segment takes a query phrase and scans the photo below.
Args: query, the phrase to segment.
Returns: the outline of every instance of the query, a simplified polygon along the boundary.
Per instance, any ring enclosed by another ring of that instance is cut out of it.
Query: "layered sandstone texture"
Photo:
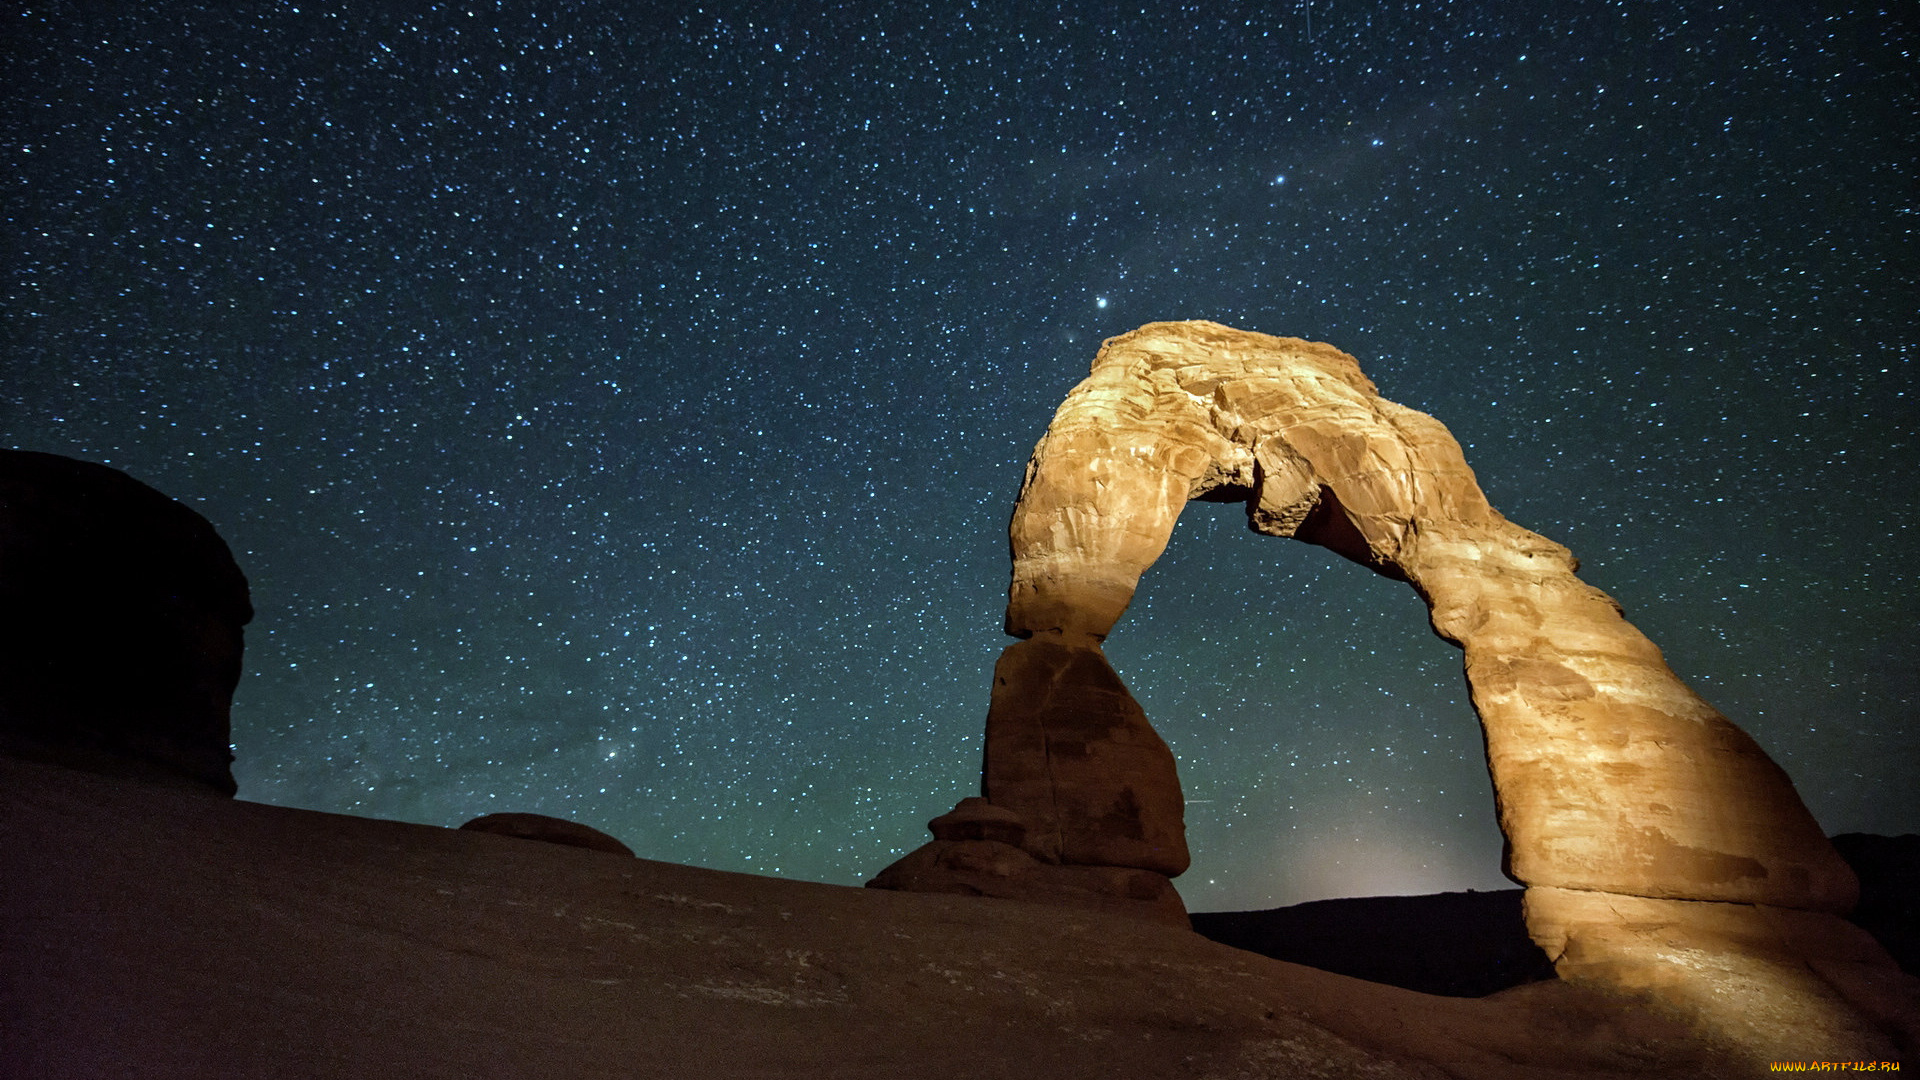
[[[1033,455],[1011,525],[1014,566],[1006,629],[1017,636],[1088,646],[1104,640],[1191,497],[1245,498],[1254,529],[1322,545],[1415,588],[1427,603],[1435,632],[1463,649],[1473,701],[1484,725],[1514,877],[1529,885],[1679,899],[1745,903],[1838,912],[1852,905],[1857,887],[1784,774],[1753,741],[1682,683],[1611,598],[1580,580],[1568,549],[1506,520],[1487,502],[1452,435],[1433,418],[1382,398],[1352,357],[1327,345],[1246,332],[1207,322],[1155,323],[1105,343],[1088,378],[1069,394]]]
[[[1823,940],[1819,934],[1730,934],[1724,910],[1797,912],[1825,926],[1853,904],[1857,886],[1780,768],[1749,738],[1685,685],[1609,596],[1581,581],[1568,549],[1506,520],[1487,502],[1452,435],[1434,418],[1384,399],[1351,356],[1324,344],[1247,332],[1208,322],[1153,323],[1104,343],[1088,378],[1070,392],[1032,455],[1009,529],[1014,563],[1005,630],[1025,640],[1001,659],[988,726],[984,796],[1028,827],[1020,849],[1042,860],[1122,866],[1171,875],[1186,865],[1176,780],[1147,724],[1099,653],[1188,500],[1245,501],[1255,531],[1315,543],[1414,588],[1427,604],[1434,631],[1463,650],[1471,697],[1482,722],[1511,876],[1531,888],[1528,929],[1567,975],[1620,988],[1655,989],[1668,976],[1686,982],[1685,950],[1754,947],[1752,970],[1774,972],[1781,1001],[1805,1001],[1791,942]],[[1658,928],[1596,916],[1611,900],[1656,905]],[[1848,1039],[1813,1006],[1806,1023]]]
[[[49,454],[0,450],[0,686],[0,750],[106,772],[186,781],[229,796],[235,792],[229,734],[230,702],[241,671],[242,627],[252,616],[247,583],[213,526],[194,511],[115,469]]]

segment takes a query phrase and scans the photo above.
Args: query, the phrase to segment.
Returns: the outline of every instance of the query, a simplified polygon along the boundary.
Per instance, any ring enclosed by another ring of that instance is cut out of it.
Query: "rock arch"
[[[1181,795],[1171,755],[1106,662],[1100,646],[1166,544],[1183,506],[1192,498],[1245,501],[1254,530],[1317,544],[1412,586],[1427,605],[1434,632],[1463,650],[1471,698],[1483,726],[1510,876],[1528,887],[1528,929],[1567,974],[1633,987],[1662,981],[1654,955],[1678,942],[1802,971],[1788,938],[1863,957],[1870,953],[1831,914],[1850,910],[1858,886],[1779,767],[1752,740],[1685,685],[1609,596],[1580,580],[1568,549],[1506,520],[1487,501],[1453,436],[1434,418],[1382,398],[1352,357],[1330,346],[1197,322],[1153,323],[1104,343],[1087,378],[1069,393],[1032,455],[1009,529],[1014,566],[1004,629],[1020,639],[996,665],[980,797],[932,822],[936,840],[881,873],[874,886],[1062,900],[1180,920],[1183,910],[1168,880],[1187,868]],[[1801,994],[1823,1032],[1854,1024],[1830,990],[1808,985]]]

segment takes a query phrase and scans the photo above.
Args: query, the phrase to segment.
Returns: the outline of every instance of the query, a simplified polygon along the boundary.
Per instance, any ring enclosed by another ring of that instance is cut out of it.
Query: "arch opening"
[[[1175,754],[1193,863],[1177,886],[1193,910],[1250,910],[1339,897],[1509,888],[1479,725],[1464,690],[1459,652],[1433,636],[1418,598],[1408,590],[1330,552],[1261,535],[1248,529],[1244,505],[1188,505],[1132,604],[1102,648]]]

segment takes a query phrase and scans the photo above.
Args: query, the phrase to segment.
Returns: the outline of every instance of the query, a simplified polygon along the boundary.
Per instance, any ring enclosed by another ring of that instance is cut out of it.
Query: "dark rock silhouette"
[[[1193,929],[1212,940],[1283,961],[1431,994],[1456,997],[1480,997],[1527,983],[1555,978],[1553,965],[1528,936],[1522,913],[1523,889],[1323,900],[1263,911],[1198,913],[1191,916]]]
[[[0,450],[0,683],[0,751],[87,769],[153,779],[188,779],[229,797],[237,790],[231,770],[230,703],[241,671],[242,628],[252,615],[246,580],[213,527],[195,511],[112,468],[44,453]]]
[[[536,813],[509,813],[488,814],[460,825],[461,830],[482,832],[618,854],[634,858],[635,853],[624,843],[601,831],[580,823]]]
[[[1907,974],[1920,976],[1920,835],[1885,836],[1855,833],[1832,836],[1832,843],[1860,879],[1860,899],[1849,920],[1872,934]]]

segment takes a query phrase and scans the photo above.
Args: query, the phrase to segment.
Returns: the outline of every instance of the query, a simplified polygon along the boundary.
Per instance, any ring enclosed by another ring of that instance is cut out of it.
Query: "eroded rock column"
[[[1090,907],[1186,926],[1186,911],[1169,879],[1188,868],[1182,799],[1173,756],[1094,642],[1063,643],[1056,634],[1019,642],[1005,650],[995,667],[982,775],[983,797],[967,799],[928,826],[936,839],[876,876],[871,887],[993,896]]]

